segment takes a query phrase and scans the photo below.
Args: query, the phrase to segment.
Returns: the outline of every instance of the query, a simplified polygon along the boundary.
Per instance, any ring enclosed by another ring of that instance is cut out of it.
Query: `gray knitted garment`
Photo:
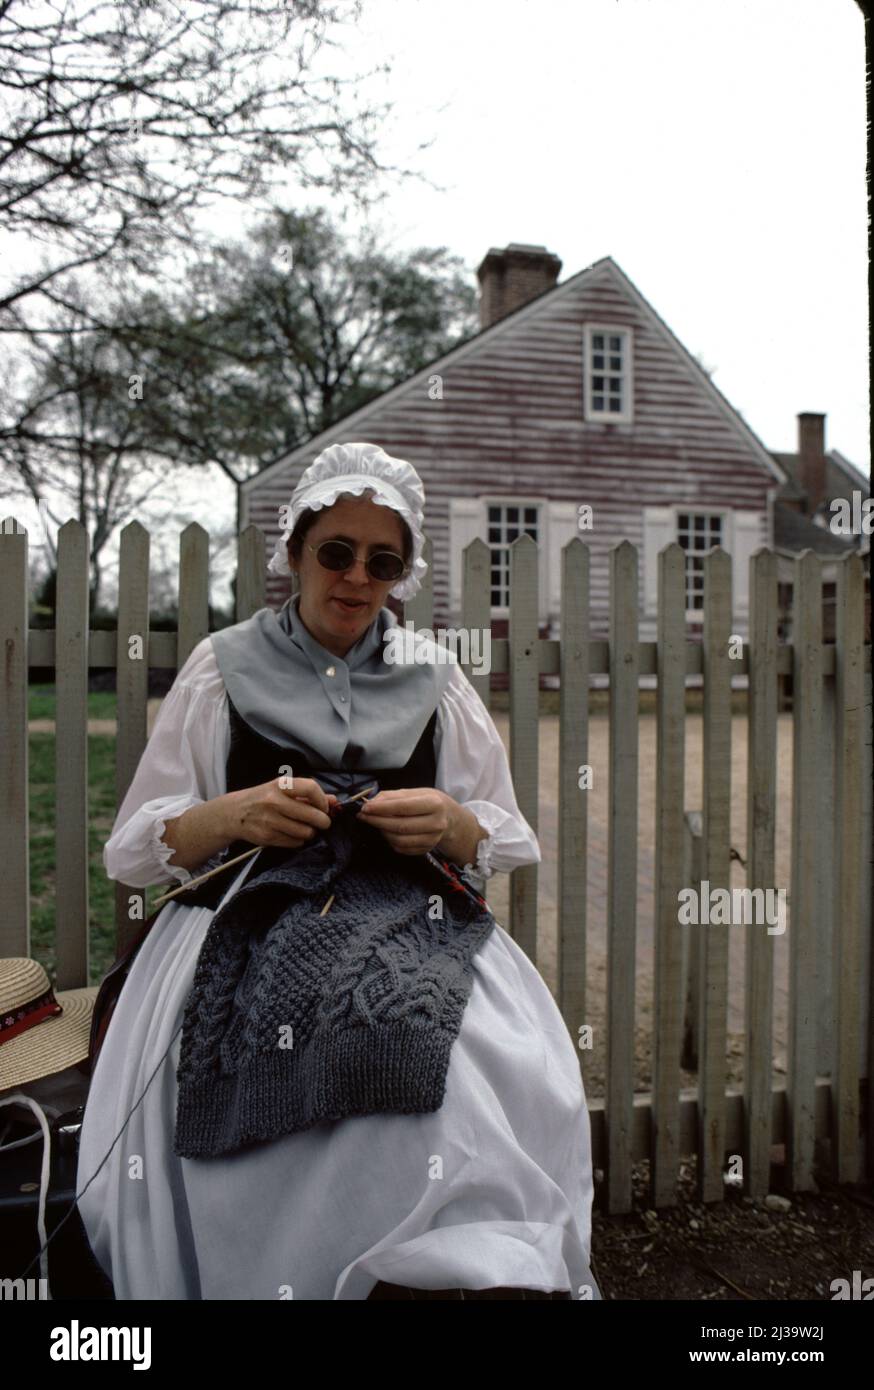
[[[395,853],[376,829],[350,817],[339,817],[330,830],[295,851],[262,850],[256,871],[212,920],[201,949],[183,1020],[174,1149],[181,1158],[212,1157],[343,1117],[376,1113],[422,1113],[436,1111],[443,1103],[449,1060],[473,982],[473,958],[496,924],[491,912],[451,885],[425,858]],[[332,893],[336,894],[327,914],[319,914]],[[429,908],[442,906],[442,918]]]

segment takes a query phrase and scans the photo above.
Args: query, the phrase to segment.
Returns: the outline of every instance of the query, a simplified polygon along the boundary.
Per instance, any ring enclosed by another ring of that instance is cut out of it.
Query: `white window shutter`
[[[674,510],[669,507],[644,507],[643,512],[644,565],[644,616],[651,617],[657,615],[658,581],[658,555],[661,550],[676,540],[676,522]]]
[[[541,547],[545,549],[547,558],[546,583],[547,608],[541,600],[541,622],[560,615],[562,550],[569,541],[579,534],[577,525],[578,511],[577,503],[566,501],[550,501],[547,507],[547,523],[541,538]],[[586,540],[586,532],[581,538]]]
[[[450,498],[449,523],[449,596],[450,610],[454,617],[461,618],[462,554],[466,546],[473,540],[479,537],[485,539],[483,505],[479,498]]]
[[[766,516],[762,512],[734,511],[733,516],[732,570],[733,580],[734,610],[736,617],[747,619],[749,614],[749,564],[751,555],[765,543]]]

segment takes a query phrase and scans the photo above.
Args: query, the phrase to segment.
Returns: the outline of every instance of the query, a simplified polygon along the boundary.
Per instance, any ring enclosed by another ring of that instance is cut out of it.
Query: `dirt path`
[[[609,720],[597,711],[590,719],[589,760],[593,768],[594,784],[588,795],[587,1022],[594,1027],[594,1047],[583,1055],[583,1074],[588,1096],[603,1096],[606,1055],[608,768]],[[651,1082],[651,1042],[654,977],[653,914],[654,910],[656,722],[651,714],[640,717],[637,904],[635,1087],[647,1091]],[[537,964],[550,990],[556,992],[558,715],[540,716],[540,797],[538,835],[543,859],[538,872],[539,918]],[[741,1084],[744,1022],[744,930],[739,928],[730,936],[727,1061],[727,1080],[730,1085]],[[791,715],[783,715],[778,722],[778,808],[776,851],[776,883],[788,885],[790,869],[790,820],[781,810],[791,807]],[[746,859],[746,719],[739,714],[732,721],[732,846]],[[774,1075],[780,1078],[786,1067],[788,952],[785,935],[774,935]],[[686,719],[685,805],[698,810],[702,803],[702,717],[690,712]],[[498,873],[488,886],[488,900],[499,922],[509,929],[509,878]],[[113,735],[116,727],[113,719],[89,720],[89,733]],[[507,714],[497,710],[494,720],[509,753],[509,722]],[[162,700],[155,698],[148,701],[148,727],[150,732]],[[30,723],[33,732],[54,732],[54,721],[41,720]],[[733,863],[733,886],[744,887],[745,879],[741,864]],[[695,1074],[681,1073],[682,1086],[695,1085]]]
[[[728,1191],[723,1202],[703,1206],[697,1202],[694,1183],[695,1160],[681,1164],[678,1205],[656,1212],[647,1206],[648,1163],[635,1164],[633,1176],[633,1211],[612,1217],[600,1210],[600,1184],[596,1184],[596,1208],[593,1214],[592,1268],[604,1299],[745,1301],[750,1300],[831,1300],[833,1279],[852,1279],[853,1270],[862,1270],[863,1277],[874,1277],[874,1201],[869,1190],[856,1186],[835,1187],[821,1176],[819,1191],[782,1198],[774,1192],[769,1203]]]
[[[604,1095],[607,966],[608,718],[594,713],[590,720],[589,761],[593,769],[593,787],[588,793],[587,1020],[594,1028],[594,1047],[582,1057],[587,1095]],[[647,1090],[651,1082],[650,1035],[652,1024],[654,980],[654,917],[656,724],[653,716],[640,716],[636,979],[635,984],[636,1048],[636,1090]],[[539,799],[538,838],[543,859],[538,871],[538,967],[552,991],[556,992],[558,716],[544,715],[540,720]],[[727,1065],[728,1084],[741,1084],[744,1028],[744,929],[738,928],[730,936]],[[732,792],[731,843],[746,860],[746,719],[736,715],[732,728]],[[774,1073],[779,1078],[785,1073],[788,999],[788,950],[785,935],[774,935]],[[702,717],[691,712],[686,719],[685,805],[692,810],[702,807]],[[791,808],[791,715],[785,715],[778,722],[778,808]],[[789,884],[791,825],[787,814],[778,814],[775,875],[777,884]],[[490,905],[501,924],[509,923],[509,880],[500,874],[488,894]],[[509,716],[498,711],[494,720],[509,750]],[[732,886],[745,886],[744,868],[734,861]],[[683,1071],[681,1085],[694,1085],[697,1077]]]
[[[95,735],[107,735],[114,736],[116,732],[116,719],[88,719],[88,733]],[[51,719],[34,719],[29,721],[28,728],[30,733],[55,733],[55,721]],[[162,702],[161,698],[156,697],[148,700],[147,705],[147,731],[151,733],[155,718]]]

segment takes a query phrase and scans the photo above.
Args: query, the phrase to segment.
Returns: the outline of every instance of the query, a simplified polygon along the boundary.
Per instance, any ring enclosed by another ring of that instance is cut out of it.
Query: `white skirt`
[[[182,1020],[200,949],[214,911],[170,903],[163,910],[140,949],[112,1017],[91,1083],[81,1132],[77,1192],[96,1174],[78,1204],[91,1247],[121,1300],[365,1300],[378,1280],[423,1289],[517,1287],[571,1290],[573,1298],[601,1298],[589,1267],[593,1187],[589,1119],[579,1061],[559,1009],[538,971],[499,923],[474,957],[472,989],[450,1057],[444,1103],[437,1112],[417,1115],[382,1114],[345,1118],[214,1159],[182,1159],[173,1152],[180,1034],[163,1057]],[[104,1164],[98,1167],[122,1126],[124,1131]],[[141,1103],[128,1115],[158,1067]]]

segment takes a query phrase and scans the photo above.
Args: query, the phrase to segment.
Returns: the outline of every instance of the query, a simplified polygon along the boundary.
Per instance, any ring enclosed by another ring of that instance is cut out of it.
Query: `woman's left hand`
[[[356,816],[381,831],[390,846],[400,854],[421,855],[431,850],[441,842],[453,828],[457,803],[446,793],[432,787],[381,790],[365,804]]]

